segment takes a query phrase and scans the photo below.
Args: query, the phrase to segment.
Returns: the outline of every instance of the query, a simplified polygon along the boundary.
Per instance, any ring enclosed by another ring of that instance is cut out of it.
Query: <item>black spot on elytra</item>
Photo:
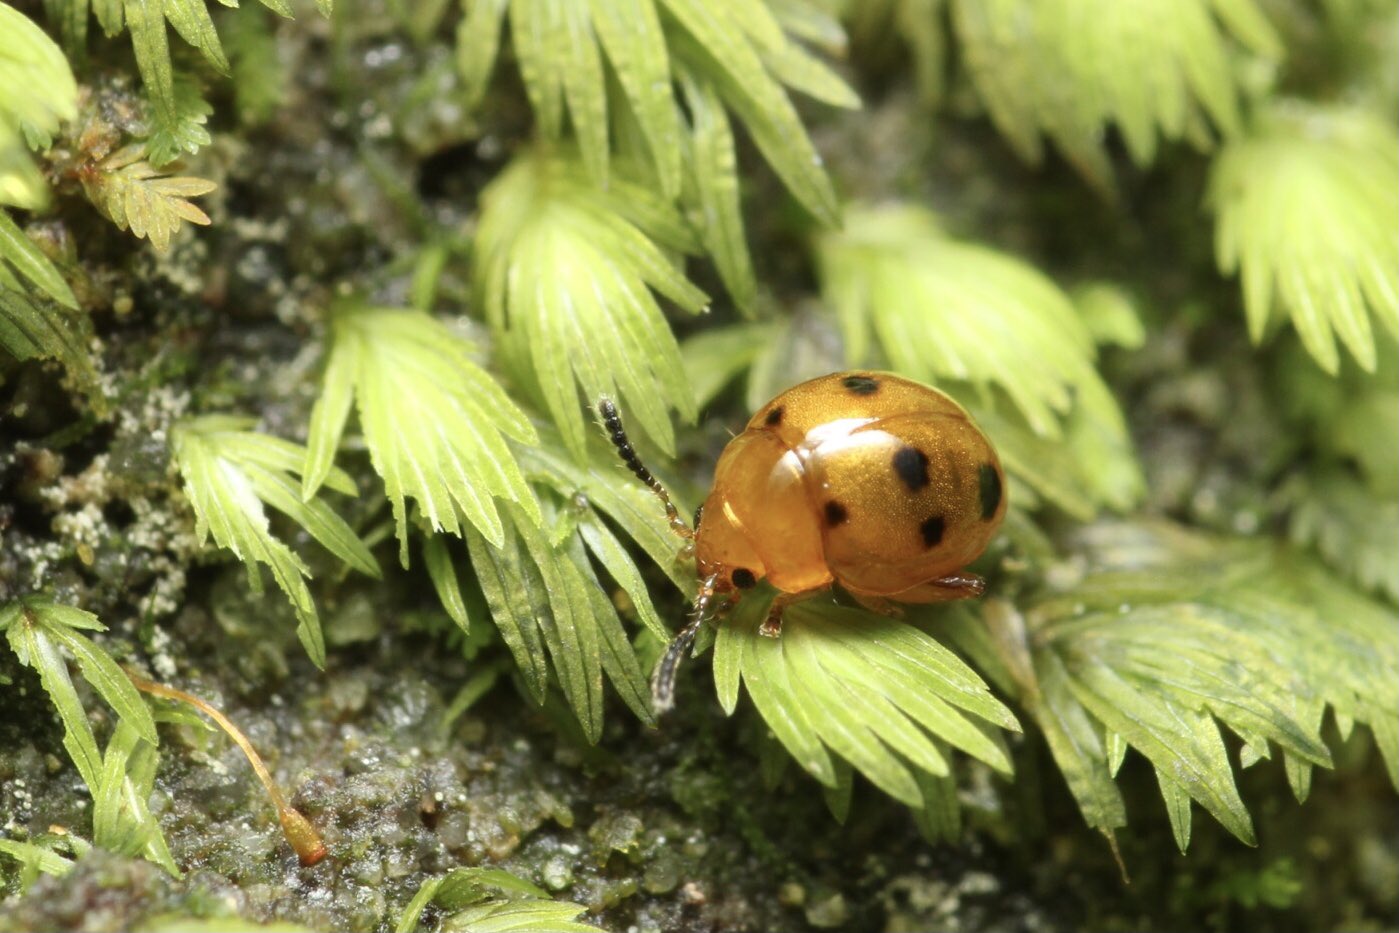
[[[927,486],[930,481],[928,469],[929,463],[927,456],[916,447],[906,446],[896,451],[892,459],[893,469],[910,492],[916,492]]]
[[[828,501],[824,507],[824,512],[825,520],[828,526],[836,526],[844,523],[848,518],[848,513],[844,506],[835,501]]]
[[[764,420],[765,425],[772,427],[779,425],[781,423],[784,413],[784,409],[781,405],[770,411]]]
[[[854,394],[863,396],[873,394],[878,391],[879,383],[876,379],[865,376],[847,376],[842,381],[842,386]]]
[[[738,568],[733,571],[731,575],[731,580],[734,585],[741,589],[746,589],[754,587],[757,581],[755,576],[752,571],[745,568]]]
[[[926,548],[932,548],[938,545],[942,540],[945,529],[945,519],[941,516],[934,516],[925,520],[920,526],[920,531]]]
[[[988,463],[980,466],[978,473],[979,493],[981,508],[981,516],[983,520],[990,520],[998,510],[1003,495],[1001,478],[999,472],[994,465]]]

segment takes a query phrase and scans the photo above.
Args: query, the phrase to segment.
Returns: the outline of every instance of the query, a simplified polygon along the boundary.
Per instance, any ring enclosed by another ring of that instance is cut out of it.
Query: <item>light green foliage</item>
[[[476,242],[476,283],[486,315],[512,372],[535,385],[570,450],[582,460],[589,426],[585,413],[602,395],[616,395],[634,422],[668,454],[675,450],[670,410],[691,421],[697,414],[676,342],[652,290],[692,313],[704,308],[707,298],[673,264],[666,250],[694,251],[694,236],[671,206],[654,191],[614,175],[605,193],[594,186],[576,161],[536,151],[523,154],[485,191]]]
[[[849,209],[844,229],[819,236],[816,247],[824,295],[839,317],[848,362],[857,366],[872,361],[871,334],[895,371],[949,389],[966,401],[992,438],[1011,472],[1033,489],[1073,513],[1088,518],[1102,503],[1126,509],[1141,496],[1142,481],[1120,409],[1095,368],[1094,336],[1068,295],[1032,267],[1004,253],[950,238],[927,211],[908,205]],[[1108,335],[1133,327],[1134,314],[1119,301],[1115,311],[1094,311],[1094,317],[1117,315]],[[958,391],[956,383],[969,384],[974,393]]]
[[[62,275],[13,220],[5,206],[33,209],[46,205],[49,191],[29,155],[24,138],[48,138],[57,132],[61,122],[76,117],[77,89],[72,73],[59,48],[32,22],[10,6],[0,2],[0,347],[18,359],[53,358],[91,381],[92,371],[84,343],[85,323],[76,320],[77,300]]]
[[[1300,543],[1313,543],[1330,565],[1353,579],[1367,590],[1380,590],[1393,602],[1399,603],[1399,496],[1378,497],[1348,472],[1337,469],[1314,471],[1307,477],[1305,493],[1293,510],[1289,530],[1292,538]]]
[[[653,723],[646,678],[611,595],[613,585],[626,595],[637,618],[661,641],[671,633],[656,611],[642,572],[613,527],[639,546],[683,593],[693,591],[693,573],[677,561],[678,546],[652,494],[617,465],[612,451],[596,443],[589,449],[589,461],[581,466],[563,450],[559,436],[545,429],[541,445],[520,448],[520,463],[538,489],[545,510],[542,528],[523,517],[517,505],[506,509],[503,543],[495,547],[473,529],[467,530],[472,566],[497,630],[514,657],[527,690],[538,703],[545,699],[551,667],[588,740],[598,740],[603,722],[602,679],[605,674],[627,706],[644,722]],[[464,628],[468,625],[452,558],[439,537],[425,545],[428,567],[446,611]],[[605,585],[599,566],[613,582]]]
[[[1325,375],[1299,350],[1282,356],[1277,366],[1278,401],[1289,418],[1289,427],[1298,442],[1308,444],[1305,468],[1285,479],[1281,496],[1291,507],[1289,530],[1294,541],[1313,545],[1336,571],[1349,577],[1366,589],[1382,591],[1392,602],[1399,603],[1399,356],[1391,352],[1379,356],[1375,373],[1362,373],[1355,364],[1345,365],[1336,379]]]
[[[602,682],[604,673],[633,713],[646,722],[651,722],[646,678],[614,607],[597,580],[582,536],[571,531],[567,523],[576,519],[546,498],[546,528],[536,528],[509,509],[504,542],[498,547],[488,544],[473,528],[466,531],[473,568],[497,628],[516,661],[527,689],[537,702],[543,702],[547,688],[550,661],[563,694],[590,742],[600,739],[603,722]]]
[[[7,205],[30,209],[41,207],[47,202],[47,187],[28,154],[24,141],[25,131],[37,138],[47,138],[56,133],[61,122],[75,118],[77,110],[77,88],[71,69],[59,48],[29,19],[6,3],[0,2],[0,207]]]
[[[50,847],[32,843],[0,838],[0,854],[18,862],[20,867],[19,886],[21,890],[25,890],[42,874],[62,876],[72,869],[74,861],[56,852]]]
[[[1279,315],[1288,314],[1308,351],[1329,374],[1339,370],[1338,338],[1366,371],[1375,369],[1377,355],[1392,355],[1399,332],[1399,135],[1390,121],[1361,110],[1287,102],[1272,105],[1257,117],[1248,134],[1225,147],[1212,168],[1208,201],[1217,215],[1216,252],[1220,269],[1241,275],[1249,334],[1259,342]],[[1377,343],[1371,318],[1388,335]]]
[[[508,872],[498,869],[474,867],[458,869],[424,883],[405,908],[395,927],[395,933],[411,933],[425,928],[420,924],[422,913],[431,905],[441,912],[442,918],[437,930],[464,933],[601,933],[599,928],[575,920],[586,908],[571,903],[551,900],[546,891]]]
[[[704,100],[687,91],[687,106],[709,107],[714,94],[742,120],[758,147],[792,192],[818,219],[831,224],[837,216],[836,196],[783,85],[837,106],[855,106],[856,96],[835,74],[794,40],[767,3],[741,0],[473,0],[458,32],[458,63],[469,101],[480,99],[497,58],[503,21],[509,16],[511,39],[527,92],[544,136],[561,139],[566,112],[590,177],[605,184],[611,172],[609,114],[626,108],[635,120],[663,194],[672,199],[681,191],[683,118],[672,84],[683,70]],[[693,127],[698,154],[715,145],[713,116],[698,116]],[[603,59],[616,75],[621,95],[609,97]],[[811,7],[805,15],[835,27]]]
[[[402,561],[406,564],[408,504],[410,498],[432,529],[460,536],[468,523],[494,545],[502,544],[506,532],[495,500],[516,504],[529,524],[539,524],[539,508],[505,440],[506,436],[529,444],[538,440],[534,427],[493,378],[473,362],[470,345],[424,312],[347,304],[331,313],[331,342],[321,392],[312,414],[301,495],[308,501],[332,472],[334,457],[354,402],[375,470],[383,480],[394,511]]]
[[[728,116],[718,96],[712,88],[682,72],[682,87],[687,108],[689,133],[684,139],[685,164],[687,171],[686,203],[705,250],[709,254],[735,303],[745,313],[751,312],[756,295],[757,284],[744,231],[734,139]]]
[[[758,626],[766,612],[766,600],[748,597],[719,628],[714,651],[714,679],[721,706],[731,715],[737,705],[741,681],[776,737],[808,773],[830,788],[838,783],[833,754],[853,766],[885,792],[915,809],[938,804],[925,798],[918,772],[944,777],[949,774],[949,759],[937,740],[960,749],[1005,773],[1012,769],[1001,735],[987,725],[1020,731],[1014,715],[993,697],[981,678],[950,650],[913,625],[815,601],[801,603],[787,610],[779,639],[760,636]]]
[[[844,229],[821,236],[816,245],[824,296],[838,314],[850,363],[857,365],[869,358],[871,332],[898,371],[927,382],[950,379],[1003,388],[1038,434],[1058,436],[1060,418],[1071,409],[1073,392],[1095,377],[1093,339],[1068,297],[1037,270],[1008,255],[949,237],[929,212],[909,205],[848,210]]]
[[[1246,766],[1280,750],[1289,781],[1299,801],[1307,796],[1313,765],[1331,766],[1331,755],[1319,733],[1328,706],[1345,736],[1356,721],[1369,724],[1392,781],[1399,787],[1399,634],[1391,611],[1360,596],[1301,556],[1256,539],[1217,540],[1166,525],[1120,525],[1091,527],[1083,536],[1092,569],[1066,589],[1031,601],[1021,614],[996,603],[985,613],[985,630],[974,621],[958,627],[954,637],[1005,687],[1015,690],[1042,730],[1089,824],[1108,833],[1127,822],[1122,799],[1112,780],[1127,748],[1136,748],[1154,765],[1179,847],[1188,845],[1192,799],[1246,843],[1255,839],[1252,819],[1239,796],[1220,725],[1244,741],[1240,764]]]
[[[178,875],[159,826],[146,805],[153,788],[158,739],[153,718],[141,696],[110,655],[81,632],[104,629],[94,615],[41,597],[28,597],[0,607],[0,626],[19,661],[35,671],[64,728],[64,747],[93,797],[93,840],[96,845],[119,852],[143,856]],[[101,753],[65,659],[72,656],[83,679],[116,714],[117,721],[105,753]],[[64,867],[48,858],[38,861],[39,870],[57,874]]]
[[[180,151],[193,151],[210,139],[202,124],[210,110],[194,89],[176,76],[172,63],[166,26],[167,22],[184,41],[198,49],[208,65],[220,74],[229,75],[230,67],[205,0],[54,0],[46,4],[51,19],[57,20],[66,45],[76,54],[80,53],[88,31],[89,7],[107,36],[115,36],[125,29],[130,35],[136,62],[152,106],[152,128],[149,143],[152,162],[158,166],[176,157]],[[262,5],[288,18],[293,12],[287,0],[262,0]],[[324,16],[330,13],[331,0],[317,0],[317,7]]]
[[[246,566],[250,585],[261,594],[262,582],[258,564],[266,564],[295,610],[299,622],[297,634],[314,663],[324,667],[325,647],[316,607],[306,582],[311,570],[287,545],[272,535],[264,506],[281,511],[348,565],[371,577],[380,575],[376,561],[345,521],[320,498],[302,496],[302,485],[292,477],[302,473],[308,452],[299,445],[251,430],[255,419],[223,415],[208,415],[180,421],[171,432],[172,452],[184,481],[184,489],[196,516],[196,534],[202,544],[212,538],[215,545],[232,551]],[[354,483],[345,472],[331,466],[323,475],[322,484],[342,494],[356,495]]]
[[[45,358],[56,359],[91,384],[95,376],[85,346],[87,321],[79,316],[77,301],[66,281],[52,263],[15,223],[8,213],[0,208],[0,347],[18,359]]]
[[[285,98],[290,78],[285,65],[279,57],[275,39],[265,16],[242,15],[228,18],[224,25],[226,43],[233,75],[233,87],[238,117],[246,125],[259,125],[270,119]]]
[[[122,230],[130,230],[135,236],[148,239],[158,251],[165,252],[184,221],[205,226],[211,222],[208,216],[188,199],[212,192],[217,185],[205,179],[186,176],[169,176],[148,162],[146,144],[133,144],[115,152],[81,176],[88,199]]]
[[[1138,165],[1151,164],[1161,138],[1208,145],[1211,123],[1224,135],[1237,133],[1240,121],[1234,47],[1228,37],[1270,60],[1281,56],[1281,44],[1255,0],[1148,0],[1130,4],[1112,0],[948,0],[965,66],[993,121],[1022,158],[1036,164],[1042,157],[1041,133],[1051,138],[1075,167],[1100,188],[1111,189],[1112,171],[1102,140],[1109,124],[1119,129],[1129,154]]]
[[[193,154],[211,141],[206,125],[208,116],[213,113],[213,108],[203,97],[197,84],[188,76],[176,75],[173,88],[173,109],[167,118],[156,121],[146,142],[147,158],[152,165],[162,167],[175,160],[185,153]],[[193,222],[208,223],[207,219]]]

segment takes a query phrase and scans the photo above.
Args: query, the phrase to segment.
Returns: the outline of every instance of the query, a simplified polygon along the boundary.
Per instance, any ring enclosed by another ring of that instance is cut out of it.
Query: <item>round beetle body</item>
[[[965,411],[944,393],[889,373],[847,372],[818,377],[786,391],[760,409],[720,455],[711,492],[696,514],[694,530],[687,526],[664,488],[641,462],[627,438],[614,403],[601,399],[599,413],[624,463],[660,498],[672,529],[692,547],[701,578],[692,618],[671,644],[652,677],[653,703],[659,712],[672,706],[676,667],[722,596],[731,603],[764,578],[779,591],[760,631],[777,636],[786,604],[838,583],[862,604],[876,612],[895,612],[892,602],[925,603],[979,596],[985,588],[981,578],[961,570],[983,552],[1007,511],[1004,475],[994,448]]]
[[[958,572],[983,552],[1005,514],[1004,476],[996,451],[963,409],[943,393],[889,373],[855,372],[826,375],[791,388],[764,406],[722,452],[694,543],[701,577],[714,576],[716,593],[743,589],[764,578],[783,594],[807,593],[837,583],[856,596],[925,603],[980,594],[980,580]]]

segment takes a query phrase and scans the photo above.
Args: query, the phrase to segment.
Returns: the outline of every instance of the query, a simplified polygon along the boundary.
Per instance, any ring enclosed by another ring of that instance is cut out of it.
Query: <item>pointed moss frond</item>
[[[820,236],[817,246],[823,293],[839,317],[849,363],[860,365],[877,358],[870,351],[871,333],[895,370],[922,381],[949,388],[973,409],[999,447],[1009,468],[1028,484],[1080,517],[1089,517],[1100,504],[1124,510],[1140,498],[1144,485],[1119,406],[1095,369],[1094,338],[1070,298],[1039,272],[1017,259],[982,246],[954,240],[941,231],[932,215],[913,206],[849,209],[844,230]],[[1117,314],[1132,317],[1130,309],[1117,307]]]
[[[111,655],[81,632],[105,629],[94,615],[41,597],[28,597],[0,607],[0,627],[20,662],[35,670],[64,728],[64,747],[93,796],[93,832],[96,845],[127,854],[143,856],[178,875],[160,829],[146,804],[153,787],[158,738],[149,708]],[[100,750],[68,668],[66,657],[73,658],[82,677],[116,714],[117,723],[104,755]]]
[[[537,490],[544,520],[511,503],[501,510],[502,539],[491,543],[473,526],[464,529],[474,574],[495,627],[512,653],[527,692],[538,702],[545,702],[552,674],[589,741],[598,741],[603,723],[602,679],[606,678],[633,713],[646,724],[654,723],[646,677],[619,614],[618,604],[629,604],[637,617],[658,639],[667,640],[672,633],[656,612],[644,575],[614,528],[637,545],[688,595],[694,577],[677,563],[677,542],[652,494],[616,465],[614,452],[601,441],[590,446],[588,464],[580,466],[564,449],[560,436],[545,427],[538,445],[518,447],[519,464]],[[470,625],[451,547],[442,536],[432,536],[424,545],[425,563],[445,612],[465,631]]]
[[[581,465],[568,455],[559,435],[545,429],[538,447],[520,450],[521,462],[534,482],[551,488],[559,496],[568,500],[577,520],[577,530],[589,551],[634,602],[643,621],[658,637],[669,638],[669,630],[654,614],[646,590],[625,549],[616,544],[609,527],[614,525],[643,551],[651,561],[687,597],[694,594],[694,574],[676,559],[681,548],[652,492],[642,484],[618,461],[615,450],[598,434],[589,445],[587,461]],[[685,512],[685,495],[671,483],[672,499]]]
[[[1144,167],[1154,160],[1159,138],[1208,143],[1207,118],[1225,136],[1236,132],[1240,123],[1233,40],[1268,58],[1279,58],[1282,45],[1255,0],[1151,0],[1129,4],[1113,0],[950,0],[953,23],[970,76],[993,121],[1022,158],[1036,164],[1042,157],[1041,133],[1048,136],[1085,177],[1104,189],[1111,187],[1111,167],[1102,142],[1108,126],[1117,127],[1134,162]]]
[[[331,313],[331,344],[321,394],[312,412],[302,492],[309,499],[329,475],[352,405],[356,403],[367,447],[393,507],[402,561],[407,561],[408,502],[410,498],[431,529],[461,536],[465,525],[474,526],[491,544],[502,544],[505,533],[496,500],[517,505],[529,523],[539,524],[539,508],[506,442],[507,437],[531,444],[538,440],[533,427],[496,381],[472,360],[469,345],[424,312],[347,304]]]
[[[212,140],[205,125],[214,108],[202,97],[198,83],[188,76],[176,74],[173,86],[173,104],[169,112],[153,122],[150,134],[146,140],[147,158],[151,165],[161,167],[176,160],[183,154],[194,154]]]
[[[18,359],[48,358],[57,360],[88,385],[95,385],[96,377],[86,346],[90,325],[79,310],[76,298],[59,271],[4,210],[0,208],[0,348]]]
[[[1290,517],[1289,532],[1295,542],[1314,545],[1328,564],[1366,590],[1382,592],[1391,602],[1399,603],[1399,497],[1378,495],[1346,470],[1330,469],[1308,476],[1297,493],[1298,499]]]
[[[89,11],[96,16],[105,34],[114,37],[124,29],[130,34],[135,60],[152,107],[151,159],[158,165],[181,152],[208,142],[207,134],[201,125],[208,106],[182,89],[172,64],[167,24],[189,45],[199,50],[206,62],[221,75],[230,74],[230,65],[209,12],[207,0],[106,0],[89,4],[89,0],[53,0],[45,4],[51,18],[58,21],[66,45],[79,54],[87,33]],[[284,0],[262,0],[262,5],[282,16],[292,17],[291,5]],[[329,15],[331,0],[318,0],[317,7],[323,15]]]
[[[695,80],[682,70],[681,85],[688,115],[684,146],[686,176],[685,203],[692,207],[691,216],[704,248],[711,258],[735,304],[745,313],[751,313],[757,290],[756,278],[745,234],[742,216],[735,143],[728,116],[714,90],[705,84]]]
[[[546,891],[520,877],[500,869],[474,867],[456,869],[443,876],[430,879],[421,886],[405,908],[394,927],[395,933],[409,933],[424,928],[420,922],[423,913],[430,905],[442,914],[442,928],[477,933],[602,933],[599,928],[575,920],[586,910],[579,905],[551,900]]]
[[[0,282],[0,348],[20,360],[44,358],[57,360],[89,386],[95,382],[95,373],[85,347],[89,323],[76,312],[51,303],[38,296],[32,298],[23,292],[12,290]]]
[[[602,683],[604,674],[635,714],[645,722],[652,723],[646,678],[615,608],[599,581],[588,552],[598,543],[580,528],[583,521],[589,521],[593,534],[610,534],[594,515],[568,515],[573,506],[545,496],[545,528],[534,527],[514,505],[506,510],[505,538],[499,548],[488,543],[472,528],[466,533],[473,568],[498,631],[514,657],[527,689],[537,702],[544,702],[551,669],[588,742],[601,738],[603,719]],[[618,580],[632,592],[645,592],[635,568],[617,567]],[[626,556],[614,538],[600,547],[599,563]]]
[[[1280,408],[1287,413],[1296,434],[1309,438],[1319,458],[1329,464],[1344,464],[1356,467],[1369,488],[1381,498],[1399,497],[1399,353],[1380,354],[1374,373],[1364,373],[1355,365],[1344,365],[1335,378],[1320,371],[1300,349],[1285,347],[1275,374],[1276,395]]]
[[[147,238],[158,251],[165,252],[183,222],[206,225],[211,222],[208,216],[188,199],[209,193],[217,187],[213,182],[197,177],[166,175],[146,161],[146,144],[135,144],[115,152],[99,163],[84,170],[81,177],[88,199],[121,230],[130,230],[136,237]]]
[[[1004,665],[1045,734],[1089,824],[1108,832],[1126,823],[1125,808],[1111,780],[1126,748],[1135,748],[1153,764],[1181,848],[1189,839],[1189,799],[1197,802],[1242,841],[1254,842],[1253,822],[1238,792],[1220,725],[1243,739],[1243,766],[1281,750],[1287,775],[1299,800],[1306,797],[1313,765],[1331,766],[1331,756],[1319,732],[1328,705],[1346,730],[1353,721],[1369,724],[1394,784],[1399,787],[1399,636],[1390,611],[1354,593],[1299,556],[1257,540],[1220,541],[1162,525],[1107,525],[1090,529],[1085,536],[1093,571],[1069,590],[1031,602],[1022,621],[1013,610],[985,613]],[[961,629],[957,640],[976,635],[974,627]]]
[[[32,209],[43,206],[47,200],[47,186],[29,156],[24,141],[24,130],[43,139],[56,133],[61,122],[75,118],[77,111],[77,86],[71,70],[60,49],[39,27],[8,4],[0,2],[0,204]]]
[[[0,209],[0,288],[21,291],[27,289],[26,282],[66,308],[77,310],[78,303],[70,287],[49,259],[24,233],[5,210]],[[16,279],[14,273],[18,274],[25,282]]]
[[[765,4],[743,0],[660,0],[667,14],[668,36],[675,55],[697,78],[712,85],[719,98],[737,116],[760,151],[796,199],[821,223],[831,227],[839,222],[839,209],[833,188],[820,159],[783,85],[832,106],[858,107],[858,97],[839,77],[785,33],[782,26]]]
[[[982,386],[999,385],[1015,403],[1038,434],[1059,436],[1059,417],[1070,411],[1074,391],[1095,380],[1093,339],[1069,299],[1054,283],[1024,262],[989,248],[955,240],[941,230],[932,214],[909,204],[879,208],[849,208],[843,231],[822,235],[816,245],[824,295],[838,314],[850,362],[858,364],[868,359],[871,330],[897,371],[928,382],[951,378]]]
[[[1241,274],[1249,334],[1257,343],[1277,316],[1287,313],[1312,357],[1330,374],[1338,372],[1337,336],[1364,369],[1374,370],[1378,354],[1393,354],[1393,339],[1399,335],[1399,135],[1387,120],[1359,110],[1288,103],[1274,106],[1259,117],[1249,134],[1226,147],[1213,164],[1208,201],[1217,215],[1216,252],[1221,271]],[[1377,352],[1373,322],[1389,335]]]
[[[148,802],[153,791],[159,758],[156,747],[139,735],[129,723],[122,721],[115,729],[103,756],[101,784],[93,789],[93,843],[99,847],[127,855],[139,855],[164,868],[176,878],[181,874],[173,859],[158,822],[149,808]]]
[[[265,505],[282,512],[346,564],[370,576],[379,576],[379,569],[368,549],[341,517],[319,498],[302,499],[302,486],[292,477],[301,473],[308,454],[302,446],[253,431],[254,419],[210,414],[182,421],[172,430],[172,452],[184,481],[185,493],[195,513],[197,539],[231,551],[245,564],[251,587],[260,594],[262,585],[258,564],[268,565],[276,582],[290,600],[299,622],[297,633],[313,662],[324,667],[325,648],[316,607],[306,582],[310,577],[309,567],[285,544],[271,534]],[[323,476],[325,486],[349,496],[357,493],[350,476],[332,467]]]
[[[1103,507],[1124,513],[1141,500],[1146,484],[1120,409],[1106,386],[1096,379],[1083,384],[1057,439],[1039,434],[1005,396],[998,393],[988,400],[955,385],[942,385],[958,397],[993,442],[1014,485],[1011,500],[1015,505],[1035,512],[1047,502],[1083,522],[1092,519]]]
[[[743,121],[757,145],[797,198],[824,223],[836,218],[835,194],[785,88],[791,88],[837,106],[856,106],[856,96],[834,73],[795,41],[767,4],[745,0],[581,0],[478,0],[470,4],[458,32],[458,64],[469,101],[480,100],[497,59],[504,20],[509,17],[511,40],[529,98],[545,138],[561,139],[566,115],[588,174],[605,185],[612,171],[610,114],[624,107],[634,116],[662,191],[669,199],[679,195],[682,184],[682,118],[673,87],[681,64]],[[616,76],[621,95],[609,100],[604,60]],[[715,125],[707,120],[693,129],[713,147]]]
[[[232,70],[235,105],[239,119],[245,126],[258,126],[270,119],[286,98],[291,79],[287,65],[279,56],[276,40],[265,16],[241,15],[227,18],[223,24],[227,49]]]
[[[1012,769],[1001,735],[987,725],[1020,731],[1015,717],[991,693],[974,671],[935,639],[908,623],[809,600],[788,609],[780,638],[765,638],[757,631],[767,609],[767,600],[748,596],[719,627],[714,649],[714,680],[720,703],[730,715],[736,707],[742,682],[765,722],[805,771],[830,788],[837,783],[835,761],[842,758],[888,794],[916,809],[936,802],[925,800],[918,772],[945,777],[949,772],[948,759],[935,740],[954,746],[1007,774]]]
[[[601,395],[618,396],[635,423],[667,453],[675,451],[670,410],[691,421],[697,413],[676,342],[652,290],[692,313],[702,309],[707,299],[672,263],[663,248],[693,250],[695,244],[687,226],[666,202],[648,189],[614,176],[606,193],[595,188],[576,161],[536,152],[523,155],[486,190],[476,240],[476,280],[483,308],[512,370],[538,391],[572,452],[583,460],[592,406]]]
[[[18,889],[22,892],[26,891],[41,874],[60,877],[68,873],[76,864],[74,860],[58,853],[52,846],[0,838],[0,854],[19,863]]]

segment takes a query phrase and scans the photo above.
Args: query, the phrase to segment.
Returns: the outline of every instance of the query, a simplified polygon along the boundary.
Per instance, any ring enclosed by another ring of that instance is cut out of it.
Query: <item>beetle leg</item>
[[[930,603],[979,597],[985,592],[985,580],[979,576],[967,573],[956,573],[931,580],[895,594],[890,594],[891,598],[903,603]]]
[[[803,593],[795,593],[779,592],[770,604],[767,614],[758,631],[760,635],[773,638],[779,637],[781,633],[783,617],[786,607],[809,594]]]

